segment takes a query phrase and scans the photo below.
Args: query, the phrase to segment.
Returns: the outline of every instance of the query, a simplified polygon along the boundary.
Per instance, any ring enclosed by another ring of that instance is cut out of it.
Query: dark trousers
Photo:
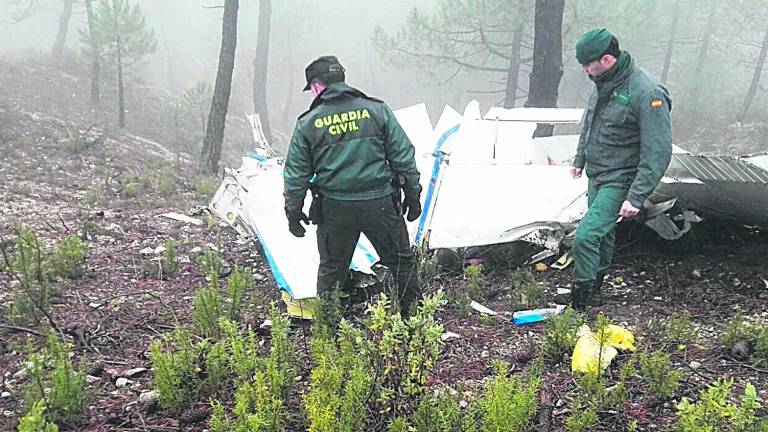
[[[349,266],[361,232],[369,239],[379,256],[381,264],[389,268],[394,276],[401,310],[404,312],[421,297],[420,284],[417,272],[416,254],[412,251],[406,226],[402,215],[397,211],[395,203],[391,195],[383,198],[361,201],[345,201],[323,198],[322,205],[322,218],[318,226],[317,237],[320,260],[317,283],[318,296],[322,296],[339,285],[343,285],[349,273]]]

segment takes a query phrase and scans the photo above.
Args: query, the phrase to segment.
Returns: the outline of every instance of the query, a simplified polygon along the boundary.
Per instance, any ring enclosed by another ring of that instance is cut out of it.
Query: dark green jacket
[[[328,86],[312,103],[309,110],[299,117],[290,144],[284,167],[284,196],[287,210],[301,209],[311,178],[321,195],[337,200],[354,201],[382,198],[395,192],[390,180],[398,173],[403,175],[406,183],[404,189],[407,198],[419,199],[421,189],[414,156],[414,148],[390,109],[384,102],[370,97],[344,83],[335,83]]]
[[[671,99],[666,87],[651,77],[644,70],[635,67],[628,53],[622,52],[616,65],[603,75],[592,78],[596,85],[584,115],[583,126],[573,166],[586,169],[586,175],[600,186],[610,184],[627,186],[629,190],[627,198],[635,207],[642,208],[645,201],[652,193],[665,173],[670,162],[672,152],[670,115]]]

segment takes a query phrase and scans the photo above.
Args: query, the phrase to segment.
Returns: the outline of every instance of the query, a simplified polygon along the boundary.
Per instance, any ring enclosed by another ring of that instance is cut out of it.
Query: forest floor
[[[15,95],[0,98],[0,235],[3,241],[10,239],[18,223],[35,230],[48,242],[73,234],[86,241],[88,250],[82,274],[58,281],[49,317],[73,345],[75,359],[83,361],[92,377],[87,385],[87,407],[79,424],[67,430],[98,431],[161,431],[206,429],[206,418],[186,425],[168,411],[145,412],[138,402],[139,395],[153,388],[153,370],[147,347],[177,324],[191,327],[195,290],[207,284],[199,258],[203,249],[215,249],[231,267],[240,266],[252,270],[256,284],[247,294],[242,323],[258,329],[279,294],[261,250],[253,241],[245,240],[203,210],[217,184],[195,176],[192,161],[147,138],[96,127],[88,132],[77,127],[66,113],[31,109]],[[677,420],[675,405],[683,396],[696,400],[701,390],[719,378],[734,378],[737,395],[751,382],[763,402],[768,402],[768,369],[757,367],[720,345],[721,335],[737,313],[755,322],[768,323],[768,231],[722,223],[708,222],[698,225],[680,241],[664,242],[638,224],[624,223],[619,227],[616,257],[605,284],[606,304],[587,313],[589,324],[599,312],[631,331],[640,350],[659,350],[670,355],[672,369],[682,372],[679,386],[670,397],[659,398],[648,392],[642,379],[629,380],[630,395],[620,406],[600,411],[597,430],[660,430],[674,426]],[[520,307],[509,274],[526,273],[545,291],[538,307],[553,301],[556,288],[569,286],[569,270],[538,270],[518,263],[479,258],[484,278],[476,299],[500,314],[490,320],[455,303],[468,284],[463,263],[444,269],[425,283],[425,293],[446,290],[450,302],[436,316],[445,329],[459,336],[447,340],[429,383],[434,389],[461,383],[468,390],[478,390],[493,372],[493,359],[509,361],[513,374],[523,370],[541,355],[542,323],[515,327],[511,314]],[[43,345],[46,323],[22,322],[13,324],[2,314],[0,342],[0,430],[13,430],[24,412],[23,389],[25,378],[20,372],[29,354]],[[544,362],[540,389],[541,409],[551,406],[551,430],[564,430],[565,420],[573,410],[579,384],[567,358],[563,362]],[[310,364],[306,338],[310,325],[297,319],[291,323],[299,361],[296,385],[299,393],[309,387]],[[180,269],[169,277],[159,276],[153,253],[145,251],[164,245],[168,238],[176,239]],[[696,335],[683,340],[670,340],[668,322],[687,313]],[[8,306],[17,283],[10,272],[0,272],[0,305]],[[190,213],[204,222],[195,226],[160,216],[165,212]],[[621,353],[607,374],[614,382],[620,366],[627,362],[631,354]],[[116,386],[120,377],[129,377],[128,385]],[[298,396],[287,407],[298,410]],[[138,188],[128,193],[128,183]],[[138,367],[146,371],[127,374]]]

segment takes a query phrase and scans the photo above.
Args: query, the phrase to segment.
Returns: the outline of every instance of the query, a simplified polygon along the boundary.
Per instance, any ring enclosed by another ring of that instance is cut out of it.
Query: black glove
[[[420,201],[417,199],[409,198],[407,195],[402,204],[402,214],[406,216],[407,221],[411,222],[419,218],[422,212]]]
[[[304,224],[309,224],[309,218],[300,209],[295,211],[286,211],[287,216],[289,224],[289,230],[294,236],[299,237],[303,237],[306,231],[300,222],[304,222]]]

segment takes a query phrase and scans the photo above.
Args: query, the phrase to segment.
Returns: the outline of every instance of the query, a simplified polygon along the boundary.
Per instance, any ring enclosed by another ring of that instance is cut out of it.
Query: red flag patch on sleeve
[[[663,105],[663,100],[659,99],[652,99],[650,103],[651,108],[654,109],[658,109],[662,107]]]

